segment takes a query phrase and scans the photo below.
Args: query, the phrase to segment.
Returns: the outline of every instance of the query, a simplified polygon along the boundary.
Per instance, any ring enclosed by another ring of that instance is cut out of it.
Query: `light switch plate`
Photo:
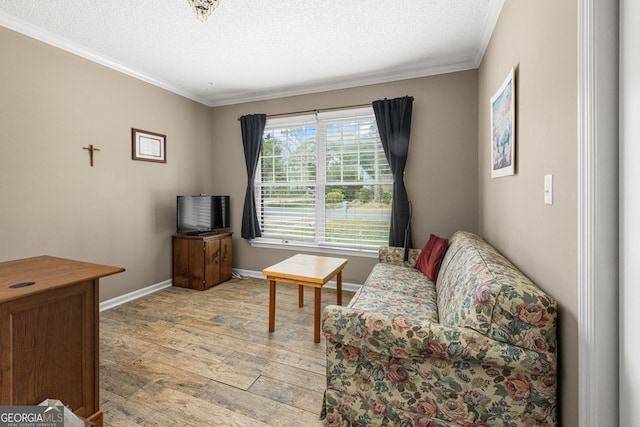
[[[554,175],[550,174],[544,176],[544,203],[550,205],[554,204],[553,203],[553,176]]]

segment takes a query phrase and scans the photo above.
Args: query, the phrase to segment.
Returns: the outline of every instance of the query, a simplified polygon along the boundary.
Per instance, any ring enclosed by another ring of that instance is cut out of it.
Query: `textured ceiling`
[[[0,0],[0,25],[4,26],[85,57],[210,106],[223,105],[397,80],[475,68],[479,65],[503,4],[504,0],[223,0],[206,22],[199,22],[186,0]]]

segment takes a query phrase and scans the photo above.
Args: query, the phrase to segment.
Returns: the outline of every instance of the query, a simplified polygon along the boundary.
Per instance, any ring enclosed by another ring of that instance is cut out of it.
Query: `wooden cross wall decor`
[[[94,151],[100,151],[100,149],[93,146],[93,144],[89,144],[89,146],[87,147],[81,147],[84,149],[89,151],[90,157],[90,166],[93,167],[94,165],[94,159],[93,157]]]

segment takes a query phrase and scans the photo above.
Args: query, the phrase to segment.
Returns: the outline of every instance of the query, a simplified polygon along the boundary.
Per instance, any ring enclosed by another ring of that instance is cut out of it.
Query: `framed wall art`
[[[155,162],[166,163],[166,135],[156,133],[133,128],[132,129],[132,159],[137,160]]]
[[[513,67],[507,77],[491,99],[491,174],[492,178],[514,175],[515,171],[515,102],[516,98],[515,85],[515,70]]]

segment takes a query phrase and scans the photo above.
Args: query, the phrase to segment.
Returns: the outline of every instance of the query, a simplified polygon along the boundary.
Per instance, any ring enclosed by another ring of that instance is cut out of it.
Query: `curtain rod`
[[[346,109],[357,108],[369,107],[373,104],[369,103],[370,104],[363,104],[347,106],[336,107],[320,109],[305,110],[285,113],[271,114],[267,115],[267,118],[286,117],[286,116],[295,115],[315,113],[325,112],[330,111],[334,111]],[[237,119],[240,120],[240,118]]]

